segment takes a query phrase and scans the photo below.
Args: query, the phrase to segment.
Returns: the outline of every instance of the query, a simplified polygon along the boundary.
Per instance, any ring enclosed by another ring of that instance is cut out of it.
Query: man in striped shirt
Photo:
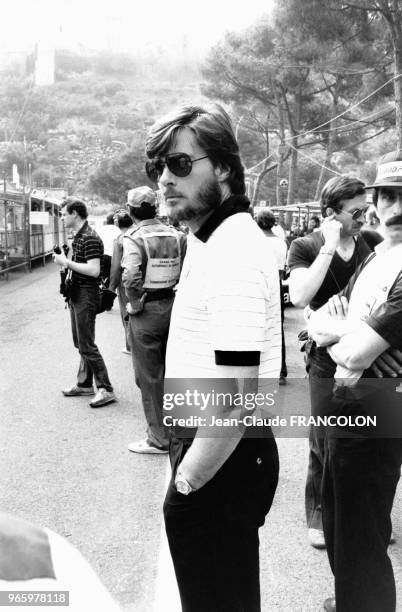
[[[278,379],[281,362],[280,300],[277,266],[266,239],[248,212],[249,202],[245,195],[244,171],[229,117],[219,105],[208,108],[186,106],[158,122],[151,128],[147,141],[147,172],[150,179],[158,181],[172,221],[186,221],[190,229],[187,252],[172,312],[166,359],[166,388],[175,379],[190,391],[194,389],[194,379],[202,379],[201,387],[211,394],[216,388],[253,397],[264,379]],[[263,523],[272,503],[278,480],[278,452],[270,428],[263,428],[252,437],[245,435],[237,407],[232,402],[224,407],[213,407],[211,418],[238,422],[238,426],[204,431],[200,426],[193,441],[173,437],[170,450],[173,473],[164,504],[166,529],[184,611],[226,610],[256,612],[260,610],[258,530]],[[186,414],[197,416],[197,411],[188,403],[184,408]]]
[[[74,197],[69,197],[63,206],[62,213],[65,227],[74,231],[75,235],[72,245],[72,259],[68,259],[64,254],[54,255],[55,263],[68,270],[68,276],[71,280],[71,290],[69,301],[73,341],[75,346],[79,351],[81,359],[77,376],[77,383],[62,391],[65,396],[89,396],[94,395],[93,379],[95,379],[97,394],[90,404],[91,408],[98,408],[116,400],[104,361],[95,342],[95,321],[99,306],[100,299],[99,286],[103,253],[103,243],[99,236],[89,225],[87,221],[87,210],[84,202]]]

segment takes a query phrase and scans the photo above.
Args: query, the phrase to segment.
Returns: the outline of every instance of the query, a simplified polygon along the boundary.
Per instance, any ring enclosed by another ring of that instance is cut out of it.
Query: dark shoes
[[[62,391],[63,395],[68,397],[81,396],[88,396],[93,395],[95,394],[94,389],[93,387],[82,387],[75,385],[72,386],[63,390]]]

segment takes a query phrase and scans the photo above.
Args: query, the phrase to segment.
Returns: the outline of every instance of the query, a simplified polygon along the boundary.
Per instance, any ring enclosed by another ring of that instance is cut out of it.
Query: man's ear
[[[229,178],[231,170],[230,167],[219,164],[214,168],[214,172],[218,182],[226,182]]]

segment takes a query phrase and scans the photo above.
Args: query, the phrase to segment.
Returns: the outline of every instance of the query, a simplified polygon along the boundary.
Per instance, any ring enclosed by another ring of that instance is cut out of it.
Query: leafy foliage
[[[112,203],[124,201],[125,190],[146,181],[143,169],[143,149],[146,129],[159,114],[167,111],[170,106],[188,97],[200,101],[201,97],[197,84],[198,76],[197,69],[187,64],[184,57],[176,61],[176,65],[166,68],[165,58],[161,55],[138,58],[107,52],[94,53],[59,50],[56,54],[56,83],[51,86],[34,87],[32,74],[23,77],[20,68],[14,70],[9,67],[0,76],[0,104],[3,112],[0,121],[0,169],[10,180],[12,164],[17,163],[23,182],[28,182],[28,173],[32,176],[34,186],[43,187],[60,186],[89,198],[97,195]],[[171,78],[175,69],[177,78]]]
[[[365,0],[357,3],[335,0],[278,0],[273,20],[265,19],[241,34],[227,34],[222,41],[212,49],[202,69],[204,80],[202,90],[207,95],[232,105],[238,117],[265,115],[264,120],[256,121],[253,130],[265,144],[265,156],[270,162],[263,162],[249,175],[255,184],[254,199],[268,189],[272,194],[272,183],[276,181],[276,199],[279,195],[279,181],[287,172],[289,182],[288,202],[304,199],[307,186],[302,178],[305,167],[309,167],[315,158],[318,170],[308,190],[311,196],[316,198],[322,184],[331,174],[331,170],[338,172],[343,169],[339,159],[347,159],[350,165],[359,167],[360,144],[395,126],[394,98],[398,101],[397,91],[391,83],[384,87],[392,75],[395,41],[390,26],[390,19],[396,29],[397,17],[402,10],[394,0]],[[246,128],[246,122],[242,121],[242,133]],[[402,36],[401,32],[401,62],[402,58]]]

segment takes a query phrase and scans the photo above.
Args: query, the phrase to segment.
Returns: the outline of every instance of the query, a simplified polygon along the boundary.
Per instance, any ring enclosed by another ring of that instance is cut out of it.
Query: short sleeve
[[[260,365],[260,352],[264,350],[266,318],[266,304],[268,297],[268,289],[264,275],[261,270],[238,266],[229,266],[221,275],[214,274],[209,283],[207,306],[210,317],[211,343],[215,354],[215,360],[218,365]],[[275,268],[272,274],[279,286],[278,272]]]
[[[379,306],[369,318],[366,323],[394,348],[402,350],[402,273],[400,273],[396,281],[390,291],[387,301]]]
[[[309,268],[314,261],[315,255],[311,247],[304,238],[300,238],[293,240],[290,246],[288,257],[288,265],[291,271],[298,268]]]

